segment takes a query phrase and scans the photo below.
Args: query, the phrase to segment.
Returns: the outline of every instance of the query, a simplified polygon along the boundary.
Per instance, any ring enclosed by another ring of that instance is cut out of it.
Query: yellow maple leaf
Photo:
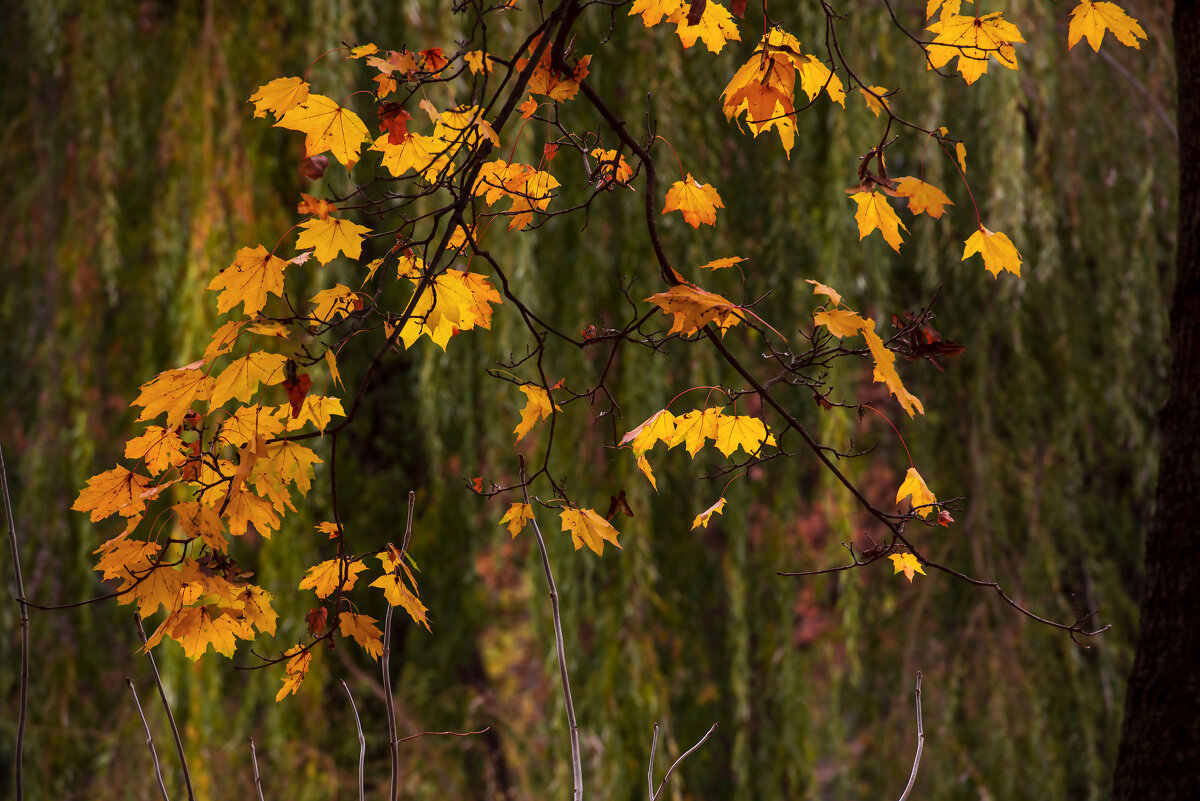
[[[347,592],[353,588],[357,580],[357,574],[367,569],[365,562],[338,557],[333,559],[324,561],[308,569],[305,577],[300,583],[298,589],[313,589],[318,598],[324,599],[337,591],[340,585],[342,590]],[[343,576],[345,580],[342,584]]]
[[[301,192],[302,200],[297,207],[297,211],[302,214],[309,214],[317,217],[323,220],[327,219],[331,213],[337,211],[337,206],[332,202]]]
[[[427,609],[421,602],[418,596],[406,586],[403,576],[394,570],[380,577],[368,586],[382,589],[386,599],[390,605],[402,607],[414,621],[429,630],[429,624],[427,616]],[[380,557],[387,566],[389,554],[385,554]]]
[[[492,66],[485,51],[479,50],[465,52],[463,57],[472,74],[487,74],[491,72]]]
[[[836,309],[812,314],[814,322],[819,325],[825,325],[830,333],[839,339],[846,336],[852,336],[856,334],[866,326],[866,320],[853,311],[844,309]]]
[[[325,360],[330,374],[330,378],[337,387],[344,388],[338,367],[334,350],[331,348],[326,351]]]
[[[886,97],[889,90],[885,87],[881,86],[871,86],[866,88],[860,87],[860,92],[863,96],[868,109],[872,111],[877,118],[883,111],[890,110],[890,106]]]
[[[339,628],[342,634],[352,638],[376,661],[382,653],[383,646],[381,630],[377,627],[375,619],[369,616],[345,612],[341,612],[339,616]]]
[[[327,264],[341,253],[352,259],[360,259],[363,236],[370,232],[370,228],[339,218],[329,217],[325,219],[313,218],[300,223],[299,227],[303,229],[297,239],[296,246],[297,250],[306,250],[312,247],[314,257],[323,264]]]
[[[125,458],[135,460],[142,460],[148,472],[152,475],[156,475],[171,467],[177,467],[183,464],[187,457],[184,451],[184,444],[178,433],[173,429],[167,429],[157,426],[148,426],[143,434],[128,441],[125,448]]]
[[[714,439],[717,449],[728,459],[739,447],[749,456],[757,455],[764,445],[775,445],[775,440],[761,419],[746,415],[722,415],[718,419],[718,429]]]
[[[885,346],[881,338],[876,334],[873,319],[867,318],[862,331],[875,362],[873,381],[885,383],[910,416],[915,418],[915,413],[924,413],[922,402],[905,388],[895,368],[895,354]]]
[[[858,204],[855,217],[860,234],[860,241],[877,228],[887,243],[898,253],[903,240],[898,229],[908,231],[883,194],[874,191],[854,193],[849,197]]]
[[[675,181],[667,192],[665,205],[662,214],[677,210],[682,213],[686,222],[697,229],[701,223],[715,225],[717,208],[724,208],[721,198],[715,188],[709,184],[701,184],[689,174],[685,181]]]
[[[253,352],[247,356],[232,361],[217,377],[213,386],[210,401],[210,407],[215,408],[234,398],[244,401],[249,401],[261,384],[272,385],[281,383],[285,378],[284,368],[288,358],[280,354],[260,352]]]
[[[223,552],[227,550],[228,545],[223,533],[223,523],[215,510],[199,502],[190,501],[175,504],[171,508],[181,529],[190,537],[199,537],[213,550]]]
[[[107,541],[94,551],[93,554],[102,554],[93,569],[101,573],[104,580],[124,579],[127,583],[134,580],[135,575],[144,574],[154,566],[162,546],[158,543],[128,539],[125,533]]]
[[[241,604],[244,619],[260,631],[270,636],[275,635],[278,616],[269,603],[275,598],[271,593],[257,586],[249,585],[238,593],[235,600]]]
[[[905,176],[897,180],[896,190],[897,195],[909,198],[908,209],[915,215],[923,212],[936,219],[940,218],[944,214],[944,205],[953,205],[952,201],[938,188],[919,179],[911,176]]]
[[[713,53],[719,53],[728,41],[742,41],[733,17],[727,8],[715,0],[707,0],[700,18],[694,25],[689,23],[688,15],[681,2],[674,13],[667,20],[676,24],[676,33],[685,49],[694,45],[698,40],[703,41],[708,50]]]
[[[715,514],[723,514],[723,509],[726,503],[726,499],[722,496],[719,500],[706,510],[695,517],[692,524],[691,531],[701,527],[707,528],[710,518]]]
[[[818,58],[812,55],[806,55],[797,61],[797,67],[801,80],[801,87],[810,100],[814,100],[823,88],[831,99],[845,108],[845,93],[843,85],[837,74],[831,70]]]
[[[669,444],[669,449],[683,443],[686,450],[693,459],[707,440],[716,440],[719,431],[721,412],[720,408],[714,407],[701,410],[693,410],[675,418],[675,429]]]
[[[908,580],[912,582],[914,577],[914,573],[926,574],[921,564],[912,553],[904,553],[902,554],[893,554],[889,556],[894,565],[894,574],[903,573]]]
[[[135,473],[122,466],[118,466],[110,470],[96,475],[90,478],[72,506],[72,510],[89,513],[91,522],[96,522],[115,514],[125,517],[130,517],[140,514],[145,508],[145,496],[151,485],[150,479]]]
[[[396,177],[401,177],[411,170],[421,174],[426,181],[435,182],[445,170],[446,177],[453,173],[452,165],[446,151],[447,145],[435,137],[410,133],[401,144],[391,144],[387,133],[375,140],[371,148],[382,153],[381,165]]]
[[[599,556],[603,555],[604,544],[605,540],[618,548],[622,548],[617,540],[619,533],[607,520],[592,509],[573,507],[560,512],[560,518],[563,531],[571,534],[575,550],[578,550],[585,545]]]
[[[491,304],[504,302],[496,289],[484,275],[453,270],[449,270],[435,277],[413,306],[413,312],[400,334],[406,348],[410,347],[423,333],[444,350],[450,338],[459,333],[479,327],[490,329],[492,313]],[[411,278],[415,287],[420,283],[418,278]]]
[[[310,157],[329,151],[348,169],[352,169],[359,157],[363,141],[368,138],[369,132],[359,116],[325,95],[310,94],[305,101],[285,112],[274,125],[306,133],[305,156]]]
[[[167,413],[165,428],[173,428],[181,424],[185,415],[193,402],[208,400],[215,382],[200,369],[204,361],[198,361],[184,367],[164,371],[149,382],[142,385],[140,395],[129,405],[144,407],[137,421],[144,421],[153,419],[163,412]]]
[[[1001,232],[993,232],[981,226],[965,243],[963,261],[977,253],[984,259],[985,267],[997,279],[1000,271],[1007,270],[1019,277],[1022,262],[1020,254],[1009,238]]]
[[[789,160],[795,137],[794,109],[794,95],[796,71],[802,64],[799,41],[782,29],[775,27],[762,37],[750,59],[740,67],[722,93],[723,110],[728,121],[736,117],[740,128],[744,112],[746,125],[755,137],[762,132],[774,128],[778,134]]]
[[[340,398],[329,396],[310,395],[306,396],[298,414],[293,419],[290,412],[290,404],[278,407],[279,414],[287,418],[287,430],[292,431],[299,430],[311,422],[318,431],[324,431],[328,426],[333,416],[345,416],[345,412]]]
[[[668,333],[679,333],[684,336],[697,333],[710,322],[716,324],[722,333],[744,319],[744,314],[738,306],[722,296],[702,289],[695,285],[687,283],[673,286],[670,290],[650,296],[643,300],[656,304],[667,314],[673,316],[673,324]]]
[[[842,297],[836,290],[824,284],[812,279],[804,279],[814,286],[813,295],[822,294],[828,296],[835,306],[842,304]]]
[[[1084,36],[1094,51],[1098,52],[1106,31],[1111,31],[1121,44],[1140,50],[1139,38],[1148,39],[1144,29],[1120,7],[1110,2],[1092,2],[1088,0],[1082,0],[1071,12],[1071,20],[1068,32],[1068,50],[1074,47]]]
[[[284,655],[290,655],[294,653],[288,660],[285,667],[285,674],[282,688],[278,691],[275,701],[279,702],[289,695],[296,693],[310,668],[312,656],[311,650],[298,653],[300,646],[295,646]]]
[[[937,500],[915,468],[910,466],[896,496],[897,505],[906,497],[910,497],[910,506],[923,517],[927,517],[936,510],[933,506],[937,504]]]
[[[743,262],[747,261],[747,258],[735,256],[713,260],[700,266],[696,269],[708,269],[712,270],[725,269],[736,265]]]
[[[239,488],[228,492],[222,502],[224,506],[224,517],[227,519],[230,533],[235,536],[244,536],[251,526],[263,537],[269,539],[273,531],[279,528],[280,519],[271,502],[243,488]]]
[[[310,85],[298,77],[276,78],[261,87],[248,100],[255,105],[254,118],[266,117],[267,111],[271,111],[277,118],[308,99]]]
[[[259,471],[275,476],[286,483],[294,483],[298,491],[303,495],[309,492],[314,471],[314,465],[324,462],[313,450],[297,442],[287,440],[268,444],[258,467]]]
[[[183,583],[183,575],[180,571],[165,565],[160,565],[138,573],[136,580],[132,575],[125,577],[125,583],[119,590],[129,590],[118,597],[118,603],[124,605],[136,602],[138,606],[138,616],[144,619],[154,614],[164,607],[169,610],[174,608]]]
[[[937,36],[926,48],[928,57],[927,69],[941,68],[954,58],[958,58],[957,69],[969,85],[986,73],[990,57],[1008,69],[1018,70],[1014,42],[1021,43],[1025,41],[1016,26],[1004,20],[1001,12],[981,16],[969,15],[945,15],[926,28]]]
[[[205,654],[210,646],[217,652],[231,658],[236,647],[235,625],[232,619],[217,608],[206,606],[186,608],[172,612],[163,625],[170,621],[170,625],[167,634],[182,646],[185,654],[190,659],[195,661]]]
[[[270,254],[260,245],[255,248],[241,248],[232,265],[214,276],[206,289],[219,292],[217,302],[219,312],[224,313],[240,303],[244,304],[243,312],[248,317],[256,317],[265,305],[267,294],[283,295],[285,261]]]
[[[526,503],[512,503],[504,516],[500,519],[499,524],[506,526],[511,536],[515,538],[526,525],[528,521],[534,517],[532,507]]]
[[[675,417],[669,410],[665,409],[657,412],[640,425],[625,434],[619,444],[623,446],[629,445],[635,455],[639,457],[652,448],[659,442],[667,442],[669,447],[675,431]]]
[[[623,156],[614,149],[608,150],[598,147],[591,150],[590,155],[598,161],[595,173],[595,177],[602,188],[614,182],[624,184],[633,176],[633,170]]]
[[[223,422],[220,431],[220,439],[224,442],[239,448],[261,436],[270,438],[284,430],[284,424],[277,416],[277,410],[265,408],[256,404],[248,406],[240,407]]]
[[[506,197],[512,201],[509,209],[502,213],[513,216],[509,224],[509,230],[523,228],[531,222],[535,211],[545,211],[552,197],[552,192],[561,183],[549,173],[525,164],[514,163],[509,164],[502,159],[484,163],[478,174],[472,194],[482,195],[490,207]]]
[[[660,23],[664,18],[668,18],[683,6],[683,0],[634,0],[627,16],[641,15],[644,27],[650,28]]]
[[[518,387],[527,396],[527,401],[522,411],[522,420],[513,432],[516,436],[515,443],[519,443],[529,432],[535,423],[548,417],[552,414],[552,410],[561,411],[560,407],[552,403],[549,393],[541,386],[525,384]]]
[[[646,477],[650,482],[653,488],[657,493],[657,483],[650,464],[645,454],[637,456],[636,464],[638,468]]]
[[[326,324],[333,323],[347,316],[358,305],[358,296],[355,291],[341,284],[337,284],[333,287],[323,290],[309,300],[316,305],[310,316]]]

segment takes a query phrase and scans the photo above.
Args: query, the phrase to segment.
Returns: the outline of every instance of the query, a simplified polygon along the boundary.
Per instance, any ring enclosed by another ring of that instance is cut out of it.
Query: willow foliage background
[[[613,58],[591,78],[633,120],[649,111],[671,142],[687,144],[728,205],[713,248],[745,256],[773,282],[761,315],[809,325],[811,276],[841,288],[851,304],[879,318],[920,305],[939,287],[937,328],[969,349],[940,373],[921,363],[904,373],[928,414],[903,435],[940,497],[967,496],[956,526],[930,541],[934,558],[1001,581],[1033,608],[1062,619],[1096,606],[1113,629],[1087,649],[1018,617],[991,595],[938,577],[903,585],[879,570],[796,580],[775,573],[837,564],[866,523],[814,464],[795,458],[730,488],[731,513],[703,532],[686,531],[692,516],[719,495],[719,484],[694,480],[704,465],[668,460],[658,495],[617,455],[582,458],[571,485],[607,495],[625,489],[638,517],[622,526],[625,550],[602,561],[574,554],[564,537],[549,543],[562,598],[591,796],[630,799],[641,796],[652,722],[660,721],[672,757],[719,719],[719,732],[672,783],[673,798],[872,798],[899,793],[912,760],[912,676],[924,670],[927,747],[918,786],[921,798],[1105,798],[1136,623],[1133,598],[1155,477],[1154,416],[1161,398],[1174,216],[1173,85],[1165,12],[1154,3],[1128,4],[1151,36],[1143,51],[1066,52],[1061,34],[1022,48],[1022,71],[990,76],[970,91],[928,75],[876,5],[847,3],[852,49],[907,90],[895,100],[906,115],[944,122],[967,137],[969,178],[988,219],[1019,243],[1027,262],[1021,281],[1002,281],[948,257],[971,209],[953,207],[963,225],[933,227],[917,219],[903,257],[856,235],[844,190],[877,132],[866,109],[804,111],[790,162],[774,142],[739,136],[713,103],[736,56],[696,59],[618,16]],[[8,187],[0,203],[8,234],[0,307],[0,434],[9,463],[30,600],[66,604],[105,592],[91,566],[97,535],[69,506],[87,477],[114,458],[132,419],[127,405],[138,383],[197,354],[216,310],[203,288],[239,247],[288,229],[302,184],[297,141],[252,120],[244,98],[273,76],[298,73],[340,42],[449,46],[457,23],[440,4],[323,0],[248,4],[80,1],[10,3],[3,13],[0,166]],[[503,511],[459,488],[464,476],[513,477],[508,435],[521,396],[483,373],[517,340],[502,307],[492,337],[460,337],[447,355],[424,346],[392,361],[371,393],[368,424],[338,458],[353,529],[396,529],[405,492],[418,492],[415,545],[434,634],[397,624],[400,731],[493,728],[487,735],[405,742],[403,798],[536,798],[569,794],[570,776],[545,592],[527,540],[512,541],[495,522]],[[201,798],[247,797],[251,790],[248,738],[254,735],[268,798],[351,798],[358,745],[337,677],[348,677],[363,712],[377,792],[387,777],[381,685],[375,667],[346,652],[325,653],[297,699],[275,705],[276,672],[235,670],[217,657],[193,665],[169,642],[159,650]],[[31,798],[142,799],[155,792],[143,735],[123,677],[136,679],[172,780],[180,786],[128,608],[110,603],[36,614],[26,784]],[[572,217],[510,241],[547,319],[570,331],[620,315],[619,276],[648,276],[635,197],[598,205],[584,231]],[[847,469],[865,485],[893,485],[907,460],[882,424],[819,411],[800,410],[827,440],[881,445]],[[667,403],[661,386],[721,382],[716,364],[692,363],[690,375],[646,383],[653,362],[635,354],[618,366],[627,429]],[[316,507],[249,556],[265,586],[314,562]],[[0,645],[0,776],[11,770],[19,641],[16,604],[6,603]],[[1065,26],[1060,5],[1012,2],[1023,31]],[[824,18],[817,6],[786,9],[801,40],[819,40]],[[283,625],[303,631],[302,594],[274,586]],[[320,60],[313,73],[335,96],[352,71],[337,57]],[[560,447],[601,454],[596,429],[558,431]],[[928,160],[931,182],[954,183],[944,160]],[[594,358],[587,350],[552,369],[562,375]],[[897,3],[915,25],[925,3]],[[540,132],[529,129],[520,146],[540,150]],[[740,298],[735,276],[713,290]],[[348,384],[364,366],[343,355]]]

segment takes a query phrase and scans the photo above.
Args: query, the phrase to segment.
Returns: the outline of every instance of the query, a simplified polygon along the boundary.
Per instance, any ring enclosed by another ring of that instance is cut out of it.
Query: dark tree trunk
[[[1160,414],[1161,451],[1155,516],[1146,539],[1145,582],[1136,655],[1126,698],[1125,717],[1114,782],[1114,801],[1200,799],[1200,248],[1200,2],[1181,0],[1175,6],[1173,25],[1178,85],[1179,174],[1180,178],[1177,272],[1170,316],[1172,361],[1167,402]]]

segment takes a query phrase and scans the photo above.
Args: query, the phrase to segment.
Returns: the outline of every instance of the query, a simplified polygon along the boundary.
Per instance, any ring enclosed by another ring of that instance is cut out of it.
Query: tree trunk
[[[1126,700],[1124,724],[1116,768],[1113,797],[1116,801],[1188,799],[1200,798],[1200,618],[1200,531],[1195,508],[1200,496],[1200,3],[1182,0],[1175,5],[1173,25],[1178,82],[1179,206],[1177,273],[1170,317],[1172,360],[1167,403],[1160,413],[1161,449],[1156,511],[1146,540],[1144,592],[1140,609],[1140,633]]]

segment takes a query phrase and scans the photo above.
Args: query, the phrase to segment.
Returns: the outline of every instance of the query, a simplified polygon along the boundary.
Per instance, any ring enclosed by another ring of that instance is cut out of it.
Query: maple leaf
[[[265,305],[268,293],[282,297],[284,286],[283,273],[287,263],[269,253],[260,245],[255,248],[241,248],[232,265],[214,276],[206,289],[219,292],[217,303],[219,312],[224,313],[240,303],[244,304],[243,312],[248,317],[255,317]]]
[[[411,315],[400,335],[406,347],[410,347],[424,333],[444,351],[449,340],[453,335],[479,327],[490,329],[492,313],[491,304],[503,302],[496,288],[482,275],[450,269],[435,278],[413,305]],[[414,277],[412,283],[419,286],[419,279]]]
[[[908,231],[884,196],[876,191],[855,193],[850,196],[858,205],[855,217],[860,234],[860,241],[877,228],[887,243],[898,253],[902,239],[898,229]]]
[[[487,74],[491,72],[492,66],[486,52],[481,50],[469,51],[463,54],[464,60],[472,74]]]
[[[217,652],[231,658],[236,647],[236,627],[231,617],[222,613],[218,608],[207,606],[185,608],[172,612],[160,627],[173,639],[181,645],[186,656],[194,662],[205,654],[210,646]]]
[[[330,213],[337,211],[337,206],[330,202],[305,193],[301,193],[302,201],[298,204],[297,211],[302,214],[309,214],[317,217],[322,220],[328,219]]]
[[[248,100],[255,104],[254,118],[265,117],[268,110],[274,113],[277,119],[286,112],[307,100],[309,96],[309,84],[296,76],[287,78],[278,78],[260,87]]]
[[[933,493],[929,490],[923,479],[914,467],[910,467],[907,472],[905,478],[896,495],[896,503],[898,504],[906,497],[910,497],[910,506],[916,510],[923,518],[928,517],[934,510],[933,505],[937,504],[937,500]]]
[[[339,387],[344,388],[337,364],[336,355],[333,349],[328,349],[325,354],[325,361],[330,374],[330,379]]]
[[[944,214],[944,205],[953,205],[952,201],[938,188],[910,175],[898,179],[895,191],[897,195],[909,198],[908,209],[915,215],[923,212],[936,219],[940,218]]]
[[[306,250],[312,247],[315,258],[323,264],[327,264],[338,256],[339,252],[354,260],[360,259],[363,236],[370,232],[370,228],[339,218],[329,217],[325,219],[310,219],[300,223],[299,227],[304,229],[297,238],[296,246],[297,250]]]
[[[153,419],[164,412],[168,413],[164,427],[173,428],[182,423],[193,402],[208,399],[215,382],[200,369],[204,361],[198,361],[184,367],[164,371],[149,382],[142,385],[140,395],[129,405],[145,407],[137,419],[143,421]]]
[[[814,100],[823,88],[831,99],[845,108],[845,93],[843,85],[836,73],[831,70],[818,58],[812,55],[804,55],[796,66],[801,79],[801,87],[810,100]]]
[[[1019,277],[1022,261],[1019,253],[1009,238],[1001,232],[993,232],[981,226],[979,230],[972,234],[965,243],[963,261],[977,253],[984,259],[985,267],[997,279],[1000,271],[1007,270]]]
[[[389,605],[402,607],[414,621],[429,630],[429,624],[427,616],[427,609],[421,602],[415,593],[409,590],[406,585],[403,577],[394,570],[380,577],[368,586],[377,587],[383,590]],[[389,554],[385,554],[380,557],[387,566]]]
[[[1148,39],[1144,29],[1120,7],[1110,2],[1091,2],[1091,0],[1082,0],[1071,12],[1071,20],[1068,32],[1068,50],[1072,49],[1084,36],[1094,51],[1098,52],[1106,31],[1111,31],[1121,44],[1140,50],[1138,39]]]
[[[598,160],[595,175],[601,189],[613,183],[625,184],[632,176],[634,172],[624,157],[615,150],[607,150],[598,147],[591,150],[590,155]]]
[[[958,58],[957,69],[969,85],[986,73],[990,56],[1006,68],[1016,70],[1018,66],[1013,42],[1021,43],[1025,41],[1016,26],[1004,20],[1001,12],[980,16],[945,15],[926,28],[937,35],[931,44],[927,46],[928,69],[941,68],[954,58]]]
[[[860,91],[868,108],[877,117],[884,111],[890,110],[890,106],[886,97],[889,90],[885,87],[879,86],[871,86],[867,88],[860,87]]]
[[[288,400],[291,407],[293,419],[298,416],[303,405],[304,400],[312,386],[312,382],[311,377],[307,374],[299,374],[295,382],[285,378],[283,385],[288,397]]]
[[[829,297],[835,306],[839,305],[843,302],[840,293],[830,287],[812,279],[804,279],[814,286],[813,294],[823,294]]]
[[[313,450],[297,442],[287,440],[268,444],[260,468],[267,474],[277,477],[285,483],[294,483],[300,494],[307,494],[311,488],[311,480],[314,471],[312,466],[324,462]]]
[[[240,407],[222,423],[220,434],[221,441],[239,448],[260,436],[271,437],[281,432],[285,424],[278,419],[273,409],[266,409],[256,404],[248,406]]]
[[[388,140],[388,136],[382,136],[375,140],[370,148],[383,154],[380,164],[396,177],[401,177],[410,170],[417,171],[426,181],[435,182],[445,169],[447,178],[452,171],[452,167],[444,142],[434,137],[410,133],[400,145],[391,144]]]
[[[368,43],[351,48],[350,53],[350,57],[354,59],[360,59],[373,55],[378,52],[378,47],[372,43]]]
[[[690,530],[694,530],[701,527],[707,528],[710,518],[715,514],[723,514],[723,509],[726,503],[726,499],[722,496],[719,500],[706,510],[695,517]]]
[[[71,510],[89,513],[91,522],[96,522],[115,514],[125,517],[132,517],[145,510],[145,496],[151,484],[150,479],[135,473],[122,466],[118,466],[110,470],[96,475],[90,478],[72,506]]]
[[[728,9],[714,0],[708,0],[698,21],[691,21],[683,11],[682,2],[667,21],[676,23],[676,33],[685,49],[694,45],[698,39],[702,41],[711,53],[719,53],[728,41],[740,41],[741,37],[733,18]]]
[[[278,692],[275,699],[277,703],[281,701],[286,697],[297,692],[311,664],[312,655],[311,651],[304,651],[291,656],[288,660],[285,667],[285,674],[282,687]],[[284,655],[290,655],[299,650],[299,645],[291,649]]]
[[[534,100],[532,96],[530,96],[517,108],[521,113],[521,117],[526,120],[530,119],[537,110],[539,104]]]
[[[278,615],[271,607],[270,602],[275,598],[272,594],[259,587],[250,585],[237,595],[236,600],[242,607],[244,619],[260,631],[270,636],[274,636],[276,632]]]
[[[338,557],[320,563],[308,569],[305,577],[300,583],[298,589],[313,589],[318,598],[325,599],[340,588],[345,592],[351,591],[357,580],[357,574],[367,569],[365,562]],[[343,574],[346,582],[341,583]]]
[[[697,229],[701,223],[715,225],[717,208],[725,208],[715,188],[708,184],[702,185],[689,174],[685,181],[674,182],[666,194],[666,201],[662,214],[677,210],[682,213],[686,222]]]
[[[513,215],[508,226],[510,230],[523,228],[531,222],[535,211],[545,211],[551,199],[553,190],[561,185],[550,173],[538,170],[531,166],[517,163],[509,164],[501,159],[486,163],[480,170],[473,191],[474,195],[482,195],[490,207],[504,198],[512,199],[511,208],[505,213]]]
[[[368,129],[359,116],[326,96],[311,93],[305,101],[284,113],[274,125],[306,133],[305,154],[307,158],[328,151],[350,170],[357,163],[363,142],[369,135]]]
[[[657,304],[665,313],[673,316],[673,325],[668,333],[679,333],[684,336],[699,332],[708,323],[715,323],[723,335],[728,329],[744,319],[744,314],[738,306],[722,296],[702,289],[695,285],[687,283],[674,286],[668,291],[655,294],[643,300]]]
[[[376,662],[382,653],[383,647],[381,630],[377,627],[375,619],[366,615],[355,614],[348,612],[342,612],[339,616],[340,623],[339,627],[341,634],[353,638]]]
[[[731,257],[713,260],[700,266],[696,269],[708,269],[712,270],[725,269],[736,265],[748,260],[744,257],[736,257]]]
[[[599,556],[603,555],[604,544],[605,540],[618,548],[622,548],[617,541],[619,533],[607,520],[592,509],[572,507],[559,513],[563,531],[571,534],[575,550],[579,550],[585,545]]]
[[[894,565],[894,575],[903,572],[905,576],[911,583],[914,577],[914,573],[926,574],[921,564],[912,553],[904,553],[902,554],[893,554],[889,556]]]
[[[838,338],[855,335],[867,325],[867,321],[853,311],[841,309],[813,313],[814,322],[819,325],[825,325],[830,333]]]
[[[761,419],[752,416],[738,415],[721,415],[718,420],[718,429],[714,439],[717,449],[728,459],[739,447],[748,455],[753,456],[759,453],[763,445],[775,445],[775,440]]]
[[[130,590],[117,598],[118,603],[124,605],[136,602],[138,606],[138,616],[144,619],[158,612],[160,608],[174,609],[184,583],[183,575],[180,571],[161,565],[137,572],[138,579],[134,579],[132,574],[125,577],[125,583],[120,590]]]
[[[506,525],[510,535],[514,538],[523,530],[529,520],[534,517],[532,507],[526,503],[513,503],[503,517],[499,520],[499,525]]]
[[[323,290],[309,300],[316,305],[309,315],[324,324],[330,324],[347,316],[360,305],[358,294],[353,290],[341,284],[337,284],[333,287]]]
[[[553,411],[561,411],[561,407],[552,403],[549,393],[543,387],[530,384],[519,385],[520,390],[526,395],[527,401],[522,411],[522,419],[519,425],[512,432],[517,435],[514,444],[520,442],[529,432],[535,423],[549,417]]]
[[[92,554],[103,554],[93,569],[101,573],[104,580],[124,579],[128,583],[134,581],[134,574],[144,574],[154,566],[162,546],[158,543],[127,539],[127,533],[123,534],[109,540],[96,549]]]
[[[397,104],[385,103],[379,106],[380,130],[388,135],[388,143],[394,145],[402,144],[408,136],[407,121],[412,119],[411,114]]]
[[[683,443],[686,450],[693,459],[708,439],[715,440],[718,434],[720,424],[721,410],[715,407],[702,410],[693,410],[675,418],[676,427],[669,444],[669,449]]]
[[[127,459],[142,460],[151,475],[156,475],[171,467],[179,467],[187,460],[183,442],[176,430],[170,430],[157,426],[148,426],[141,436],[128,440],[124,454]]]
[[[332,416],[346,416],[340,399],[335,397],[309,395],[305,398],[298,414],[287,422],[286,428],[290,431],[300,430],[308,423],[312,423],[318,431],[324,431],[328,426]]]
[[[260,384],[273,385],[281,383],[285,378],[284,368],[288,358],[280,354],[260,352],[253,352],[247,356],[232,361],[217,377],[212,389],[210,405],[215,408],[234,398],[248,402],[257,390]]]
[[[244,536],[251,526],[262,536],[269,539],[273,530],[279,529],[280,519],[271,502],[242,488],[228,491],[222,502],[225,508],[224,515],[227,519],[230,533],[234,536]]]
[[[873,381],[885,383],[910,416],[915,418],[915,413],[924,413],[922,403],[905,388],[894,366],[895,354],[886,348],[881,338],[876,334],[873,319],[868,318],[862,331],[875,362]]]
[[[669,448],[676,428],[676,417],[669,411],[665,409],[656,413],[640,425],[624,435],[619,444],[622,446],[629,445],[636,456],[641,456],[656,445],[659,441],[668,443]]]
[[[728,121],[739,117],[744,113],[747,126],[755,137],[761,132],[775,128],[789,160],[795,137],[794,109],[794,94],[796,71],[800,64],[800,42],[777,26],[763,36],[750,59],[740,67],[722,93],[723,110]]]
[[[181,529],[190,537],[200,537],[206,545],[216,551],[227,551],[227,542],[223,534],[223,525],[216,511],[202,503],[191,501],[175,504],[171,508]]]
[[[637,467],[650,482],[657,493],[657,483],[650,464],[645,455],[638,455],[636,462]]]

